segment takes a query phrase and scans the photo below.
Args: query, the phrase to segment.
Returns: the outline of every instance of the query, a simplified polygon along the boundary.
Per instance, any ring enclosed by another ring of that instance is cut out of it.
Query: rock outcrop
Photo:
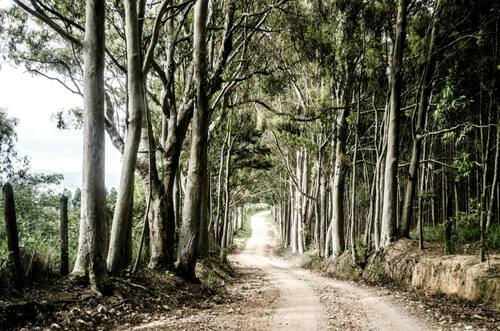
[[[371,282],[380,283],[390,281],[405,287],[413,287],[432,292],[454,295],[469,300],[480,300],[500,308],[500,255],[490,255],[489,260],[481,263],[478,256],[468,255],[440,255],[424,250],[423,252],[418,249],[418,241],[403,239],[396,242],[382,252],[377,252],[368,256],[365,263],[353,263],[349,252],[345,252],[340,257],[328,259],[323,266],[323,271],[337,277],[358,280],[363,279]]]
[[[421,257],[418,263],[416,264],[412,274],[411,285],[415,287],[430,291],[441,292],[450,295],[455,295],[470,300],[480,300],[494,305],[500,309],[500,257],[496,256],[492,256],[489,261],[480,263],[477,256],[455,255],[435,257]]]

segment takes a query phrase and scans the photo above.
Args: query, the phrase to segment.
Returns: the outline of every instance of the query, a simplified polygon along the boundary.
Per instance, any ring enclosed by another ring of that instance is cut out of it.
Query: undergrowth
[[[300,267],[317,271],[321,270],[322,263],[323,259],[318,256],[318,252],[317,249],[310,249],[306,251],[300,256],[299,265]]]
[[[226,260],[224,261],[220,259],[216,258],[211,258],[201,263],[199,263],[197,267],[197,274],[200,280],[210,291],[214,292],[225,285],[229,279],[235,276],[235,272],[233,268],[230,263]]]
[[[479,220],[472,214],[472,215],[459,217],[457,221],[453,223],[452,232],[452,242],[455,248],[462,248],[465,253],[472,253],[473,249],[479,244],[481,234]],[[432,241],[445,242],[445,229],[443,225],[423,227],[423,238],[427,241]],[[495,225],[490,228],[485,237],[487,247],[494,251],[500,251],[500,225]],[[418,233],[416,229],[411,232],[411,238],[418,239]]]
[[[254,212],[253,212],[246,209],[244,211],[242,228],[239,230],[235,236],[235,238],[240,239],[246,239],[250,237],[252,232],[250,219]]]
[[[310,248],[302,253],[304,254],[292,253],[291,248],[286,248],[280,244],[275,250],[275,254],[287,260],[291,261],[298,266],[305,269],[309,269],[317,271],[320,271],[324,260],[318,256],[318,252],[316,248]]]

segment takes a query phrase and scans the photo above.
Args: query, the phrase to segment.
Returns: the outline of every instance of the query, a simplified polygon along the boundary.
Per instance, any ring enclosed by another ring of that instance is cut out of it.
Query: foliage
[[[235,238],[242,239],[246,239],[250,237],[252,233],[251,224],[251,216],[255,213],[255,209],[254,211],[252,207],[248,208],[245,208],[243,218],[243,224],[241,229],[236,233]]]
[[[59,184],[62,179],[62,175],[56,174],[39,174],[33,173],[26,167],[15,172],[10,177],[8,181],[12,184],[14,191],[19,242],[24,267],[28,280],[34,281],[52,275],[58,270],[60,241],[59,236],[59,200],[60,194],[53,191],[52,187]],[[78,239],[78,218],[73,210],[69,208],[69,246],[70,260],[74,260],[74,256],[76,252],[76,243]],[[0,273],[2,275],[6,266],[7,253],[5,228],[1,226],[0,231]],[[3,203],[0,207],[0,223],[4,224]],[[2,192],[0,198],[3,202]]]
[[[15,198],[19,242],[25,273],[29,282],[39,281],[45,278],[54,276],[58,273],[60,260],[60,218],[59,201],[62,193],[69,198],[68,209],[69,262],[71,267],[75,260],[78,242],[80,211],[80,189],[76,189],[73,195],[68,189],[60,193],[54,191],[53,187],[59,185],[63,177],[59,174],[39,174],[31,172],[28,168],[23,168],[12,175],[9,181],[13,186]],[[0,275],[9,275],[6,271],[8,250],[4,224],[3,204],[0,204],[0,254]],[[107,198],[108,215],[112,216],[113,207],[116,200],[116,190],[112,188]],[[0,200],[3,201],[3,195],[0,191]]]
[[[460,213],[457,219],[453,220],[452,231],[452,241],[456,247],[463,248],[465,253],[475,253],[471,249],[477,247],[479,243],[481,234],[480,231],[478,210],[477,209],[469,213]],[[444,242],[445,238],[445,229],[443,225],[423,227],[423,235],[425,240],[431,241]],[[500,225],[494,225],[489,230],[486,237],[486,246],[496,252],[500,251]],[[411,233],[411,238],[418,238],[417,229]]]
[[[0,108],[0,180],[2,179],[3,175],[12,172],[13,168],[13,164],[16,159],[17,153],[15,147],[15,143],[17,136],[15,131],[15,127],[17,124],[17,120],[8,116],[5,109]]]
[[[77,108],[73,108],[57,112],[52,115],[51,119],[56,122],[56,127],[62,130],[75,129],[79,129],[83,128],[83,109]]]
[[[306,251],[300,257],[299,266],[302,268],[310,269],[316,271],[320,271],[322,266],[322,259],[318,257],[318,254],[316,249],[310,249]]]

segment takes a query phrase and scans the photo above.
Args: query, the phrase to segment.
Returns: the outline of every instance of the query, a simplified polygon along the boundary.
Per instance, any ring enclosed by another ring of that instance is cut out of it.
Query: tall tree
[[[436,60],[436,47],[435,47],[437,35],[439,31],[438,21],[440,20],[441,4],[441,0],[437,0],[436,2],[431,32],[429,39],[428,48],[425,57],[423,73],[420,83],[416,113],[417,114],[413,136],[412,151],[410,162],[402,212],[401,223],[399,232],[402,237],[409,237],[411,225],[413,205],[417,182],[419,165],[421,155],[423,134],[426,116],[428,111]]]
[[[125,14],[125,27],[126,33],[127,55],[128,115],[127,135],[124,148],[122,169],[118,194],[113,219],[108,256],[107,260],[108,270],[113,273],[121,271],[126,264],[127,234],[132,215],[131,211],[133,198],[135,173],[137,157],[141,135],[142,121],[142,117],[145,107],[145,98],[143,86],[141,51],[139,35],[139,22],[137,12],[137,0],[124,0]]]
[[[107,292],[111,288],[106,266],[107,233],[106,212],[105,163],[104,99],[104,68],[105,46],[105,0],[87,0],[86,5],[85,38],[83,45],[84,70],[83,83],[84,106],[83,121],[83,162],[80,231],[77,257],[72,274],[76,277],[89,278],[92,286],[100,292]]]
[[[346,162],[347,128],[347,122],[348,110],[346,109],[341,110],[337,120],[337,134],[335,146],[335,161],[334,172],[332,182],[332,248],[334,256],[338,256],[344,251],[345,245],[344,222],[344,201],[346,169]]]
[[[201,215],[202,211],[202,188],[206,174],[206,167],[209,114],[207,88],[208,84],[207,69],[207,49],[206,45],[208,0],[197,0],[194,11],[193,48],[194,76],[196,95],[196,105],[192,121],[191,140],[185,199],[183,210],[183,219],[179,241],[178,252],[178,259],[176,265],[176,272],[186,278],[192,280],[196,278],[195,272]]]
[[[392,54],[392,60],[390,70],[390,98],[388,122],[387,133],[387,151],[385,164],[382,218],[380,246],[382,248],[386,247],[396,238],[397,208],[398,165],[399,151],[399,118],[401,110],[401,96],[404,48],[406,36],[407,12],[407,0],[398,0],[398,6],[395,35],[395,39]]]

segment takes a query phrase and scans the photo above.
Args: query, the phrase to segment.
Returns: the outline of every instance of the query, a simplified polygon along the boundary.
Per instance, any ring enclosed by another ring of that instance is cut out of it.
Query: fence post
[[[69,270],[68,247],[68,196],[62,195],[60,199],[60,236],[61,244],[60,267],[60,273],[63,277],[69,274]]]
[[[9,250],[8,255],[9,265],[13,279],[14,287],[17,291],[22,291],[24,280],[23,270],[20,253],[16,217],[15,206],[13,189],[10,183],[5,183],[2,188],[4,200],[4,216],[6,229],[8,250]]]

